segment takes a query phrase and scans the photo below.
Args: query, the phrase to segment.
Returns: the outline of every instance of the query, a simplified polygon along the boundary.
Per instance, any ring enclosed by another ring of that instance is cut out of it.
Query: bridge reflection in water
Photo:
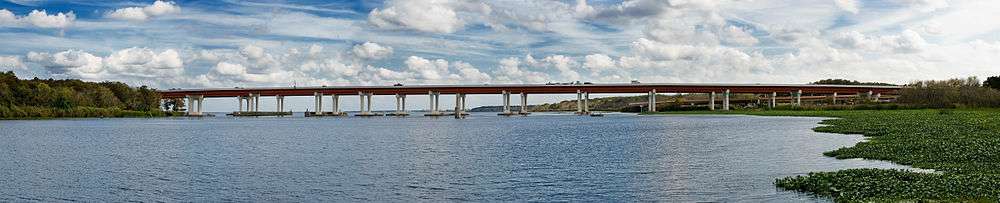
[[[163,99],[187,99],[187,115],[202,116],[202,104],[205,98],[234,97],[238,99],[239,110],[231,115],[285,115],[284,100],[285,96],[315,96],[315,111],[305,113],[309,116],[344,116],[348,114],[339,108],[341,96],[358,96],[361,106],[356,116],[379,116],[383,115],[372,111],[371,103],[374,95],[395,95],[396,110],[385,115],[400,116],[410,115],[406,109],[406,95],[428,95],[430,107],[427,116],[443,116],[450,115],[461,116],[466,114],[466,94],[500,94],[504,110],[498,115],[525,115],[529,113],[527,107],[515,112],[511,108],[511,94],[519,94],[522,107],[526,107],[528,94],[577,94],[576,113],[582,115],[590,115],[589,100],[589,93],[648,93],[648,100],[645,105],[639,104],[647,111],[656,111],[657,102],[655,96],[659,93],[702,93],[710,95],[708,101],[704,101],[712,111],[717,109],[716,101],[721,99],[721,110],[730,110],[731,94],[754,94],[766,99],[769,107],[774,107],[780,99],[786,101],[793,105],[800,105],[803,99],[831,98],[835,104],[838,98],[850,97],[855,98],[859,97],[879,101],[883,95],[896,95],[902,86],[821,85],[781,84],[707,84],[673,83],[643,83],[639,84],[500,84],[490,85],[436,85],[388,86],[284,87],[192,89],[175,89],[160,91]],[[455,94],[455,110],[449,113],[439,108],[441,94]],[[276,98],[276,112],[260,112],[259,101],[262,96]],[[324,111],[323,96],[333,97],[330,111]],[[803,94],[811,95],[803,98]]]

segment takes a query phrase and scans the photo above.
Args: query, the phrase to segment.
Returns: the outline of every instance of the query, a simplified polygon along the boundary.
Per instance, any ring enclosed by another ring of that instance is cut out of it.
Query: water
[[[822,152],[857,143],[864,139],[859,136],[817,133],[810,130],[822,119],[815,118],[732,116],[657,116],[611,115],[600,117],[538,114],[526,117],[499,117],[492,114],[476,114],[466,119],[413,117],[339,118],[232,118],[82,119],[26,121],[0,121],[0,201],[227,201],[556,201],[571,200],[594,201],[732,201],[766,202],[830,201],[776,188],[773,183],[776,178],[849,168],[901,168],[887,162],[859,160],[839,160],[822,156]]]

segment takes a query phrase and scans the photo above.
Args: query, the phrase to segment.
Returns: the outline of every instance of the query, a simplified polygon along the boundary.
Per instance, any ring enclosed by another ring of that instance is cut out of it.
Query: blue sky
[[[159,88],[337,85],[529,83],[560,81],[624,82],[635,80],[654,82],[801,83],[827,78],[904,83],[915,80],[1000,75],[1000,20],[1000,1],[922,0],[816,0],[794,1],[772,0],[632,0],[596,1],[574,0],[552,1],[526,0],[480,1],[454,0],[324,1],[63,1],[19,0],[0,2],[0,60],[0,71],[12,70],[22,77],[76,78],[93,81],[116,80]]]

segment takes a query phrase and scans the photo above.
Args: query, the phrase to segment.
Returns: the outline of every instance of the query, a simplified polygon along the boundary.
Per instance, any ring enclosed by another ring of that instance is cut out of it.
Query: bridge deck
[[[847,85],[813,85],[791,84],[707,84],[663,83],[643,83],[641,84],[574,84],[570,85],[560,84],[553,85],[545,84],[495,84],[473,85],[423,85],[401,86],[335,86],[313,87],[273,87],[251,88],[221,88],[199,89],[175,89],[159,91],[163,98],[182,98],[188,95],[201,95],[205,97],[227,97],[244,96],[252,93],[264,96],[312,96],[318,92],[323,94],[356,95],[360,92],[372,93],[378,95],[409,94],[407,95],[426,94],[430,91],[438,92],[442,94],[500,94],[504,91],[533,94],[559,94],[576,93],[578,90],[591,93],[646,93],[652,90],[661,93],[702,93],[715,92],[720,93],[728,89],[733,93],[757,93],[761,94],[775,92],[784,93],[802,90],[803,93],[847,93],[868,92],[884,94],[894,94],[903,87],[899,86],[869,86]]]

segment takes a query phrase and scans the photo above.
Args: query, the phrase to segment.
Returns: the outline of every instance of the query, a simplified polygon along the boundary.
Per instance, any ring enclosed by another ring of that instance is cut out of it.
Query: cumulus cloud
[[[170,14],[179,13],[181,8],[171,1],[163,1],[157,0],[151,5],[143,7],[130,7],[118,9],[110,12],[105,15],[108,18],[132,21],[145,21],[153,17]]]
[[[41,28],[56,28],[63,29],[71,26],[76,19],[75,15],[72,11],[65,13],[60,12],[50,15],[44,10],[34,10],[25,16],[19,17],[10,11],[5,9],[0,9],[0,26],[31,26]]]
[[[459,18],[458,11],[456,11],[463,2],[450,0],[393,0],[386,3],[387,7],[383,9],[376,8],[369,13],[368,20],[371,24],[381,28],[403,27],[425,32],[446,33],[451,33],[457,31],[465,25],[465,21]]]
[[[149,78],[156,77],[164,77],[179,76],[183,71],[184,64],[178,52],[172,49],[169,49],[158,53],[147,48],[142,48],[134,47],[115,52],[109,56],[105,58],[105,65],[108,71],[115,74]]]
[[[599,72],[603,70],[607,70],[615,68],[615,61],[610,57],[606,55],[602,54],[592,54],[586,56],[583,66],[588,69],[594,72]]]
[[[381,59],[390,56],[393,52],[393,47],[383,46],[373,42],[366,42],[364,43],[355,45],[352,49],[352,53],[356,56],[365,59]]]
[[[8,70],[19,69],[24,68],[24,65],[20,57],[16,56],[0,56],[0,70]]]
[[[69,50],[51,54],[44,52],[29,52],[27,55],[27,59],[32,62],[38,63],[54,74],[62,74],[89,79],[99,79],[103,77],[104,67],[103,58],[94,55],[80,50]]]
[[[550,79],[546,73],[529,70],[526,68],[521,66],[522,60],[516,57],[511,57],[509,58],[501,59],[499,62],[499,66],[494,72],[497,81],[509,83],[541,83],[546,82]]]
[[[834,38],[834,42],[842,47],[852,49],[859,49],[871,51],[906,53],[922,52],[928,44],[920,34],[911,30],[905,30],[898,35],[867,36],[856,31],[852,31],[839,34]]]

